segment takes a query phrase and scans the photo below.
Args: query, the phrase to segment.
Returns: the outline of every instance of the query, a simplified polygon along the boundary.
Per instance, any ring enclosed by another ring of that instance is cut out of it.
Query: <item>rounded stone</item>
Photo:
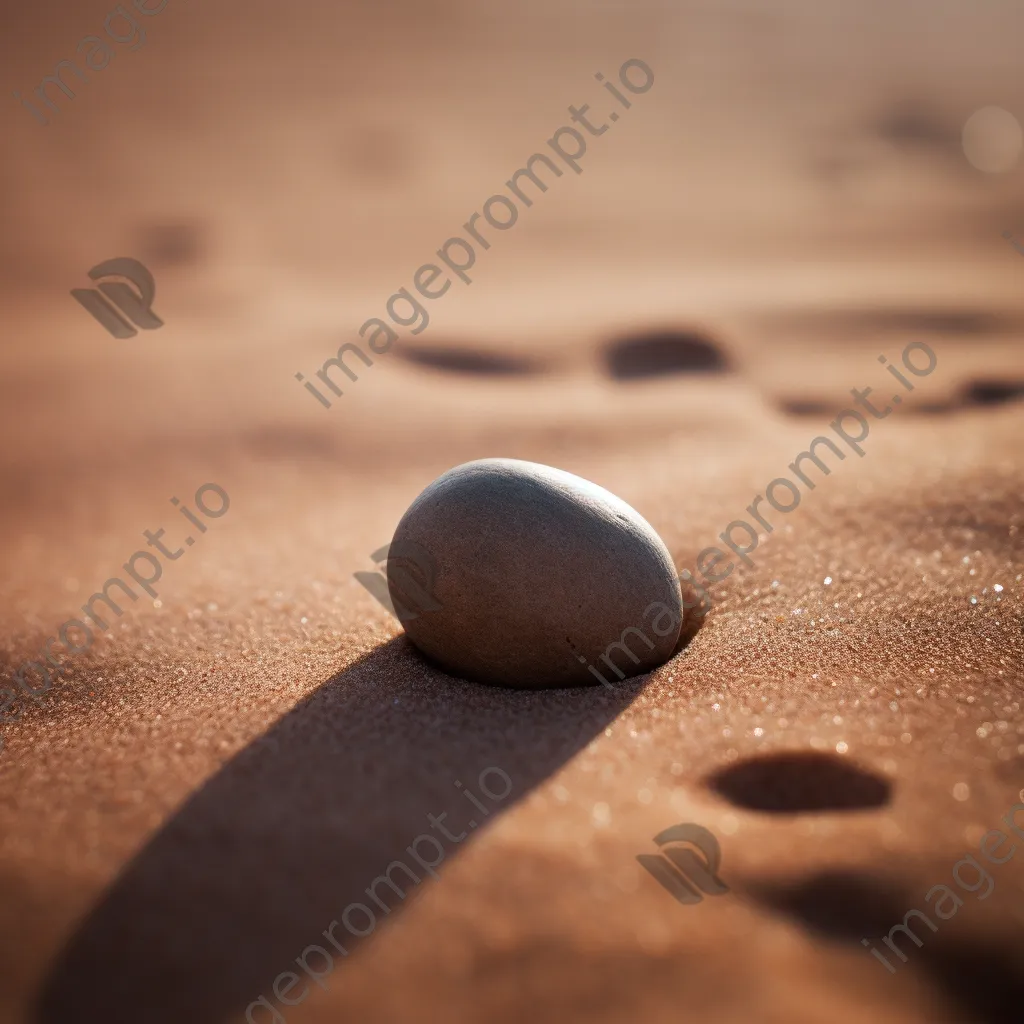
[[[683,615],[681,590],[670,554],[654,529],[630,506],[610,492],[578,476],[541,464],[509,459],[485,459],[457,466],[436,479],[415,499],[399,523],[388,553],[387,570],[391,600],[411,642],[448,673],[478,682],[521,688],[546,688],[600,683],[599,674],[610,683],[652,670],[670,658],[679,639]]]

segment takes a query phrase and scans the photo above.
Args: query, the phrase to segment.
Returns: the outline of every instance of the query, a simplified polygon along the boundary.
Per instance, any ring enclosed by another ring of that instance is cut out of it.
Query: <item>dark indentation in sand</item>
[[[963,389],[962,398],[965,405],[996,405],[1014,401],[1024,398],[1024,381],[1016,380],[977,380],[968,383]]]
[[[898,148],[935,151],[945,154],[956,153],[962,157],[961,131],[925,105],[911,102],[896,106],[882,115],[874,126],[875,134]]]
[[[1018,949],[1004,936],[960,936],[953,921],[943,921],[929,911],[930,904],[924,899],[929,883],[920,887],[898,886],[889,880],[865,873],[838,870],[824,872],[798,882],[761,884],[746,888],[749,895],[773,910],[796,920],[817,937],[851,944],[880,975],[891,976],[889,969],[871,953],[873,947],[892,965],[897,976],[907,970],[925,974],[958,1010],[957,1019],[968,1019],[987,1024],[1016,1024],[1020,1019],[1020,1009],[1024,999],[1024,971]],[[884,941],[894,926],[901,925],[912,908],[928,916],[936,928],[935,932],[916,915],[908,920],[922,946],[901,931],[894,934],[893,943],[906,955],[906,963]],[[967,891],[959,891],[959,898],[973,902]],[[949,878],[933,880],[952,886]],[[870,946],[861,945],[866,937]]]
[[[765,756],[741,762],[718,771],[707,780],[710,788],[738,807],[768,813],[785,814],[836,811],[854,811],[883,806],[890,799],[891,787],[888,780],[835,755],[793,752]]]
[[[817,331],[826,331],[832,328],[870,333],[878,331],[901,332],[912,332],[953,336],[981,336],[1008,333],[1020,328],[1024,322],[1020,316],[1010,313],[973,308],[942,309],[918,307],[888,308],[880,307],[823,309],[789,312],[770,318],[772,322],[785,326],[793,325]]]
[[[724,373],[731,369],[728,359],[719,345],[706,335],[696,332],[666,330],[632,335],[615,340],[607,346],[605,356],[610,376],[620,380],[638,379],[681,373]]]
[[[887,933],[892,924],[900,920],[910,905],[912,894],[888,881],[865,874],[837,870],[824,872],[807,879],[794,882],[759,884],[748,889],[751,895],[774,910],[798,919],[806,927],[821,937],[853,941],[859,945],[862,938]]]
[[[413,347],[403,346],[395,350],[396,354],[408,362],[446,372],[480,376],[522,376],[537,373],[539,368],[536,364],[524,358],[496,353],[452,347]]]
[[[973,942],[951,939],[944,933],[933,937],[940,940],[937,944],[913,952],[925,953],[924,966],[936,987],[944,991],[968,1015],[984,1024],[1019,1024],[1024,997],[1024,970],[1021,966],[1018,944],[1008,941],[977,939]]]
[[[831,402],[822,400],[793,397],[783,397],[776,400],[777,407],[786,415],[825,418],[830,421],[840,413],[844,407],[841,399]],[[918,400],[910,404],[904,404],[899,411],[902,416],[915,415],[934,415],[947,414],[959,407],[963,402],[947,400],[923,401]]]
[[[204,250],[203,231],[199,225],[191,222],[173,222],[148,225],[140,231],[140,245],[143,262],[152,268],[188,265],[199,260]]]
[[[833,416],[837,407],[834,403],[829,403],[812,399],[788,398],[780,398],[777,403],[782,412],[788,415],[799,416]]]
[[[895,330],[918,330],[930,333],[953,335],[983,335],[997,333],[1005,328],[1003,320],[996,314],[989,311],[965,309],[954,310],[906,309],[902,310],[886,310],[864,311],[860,318],[866,327]]]

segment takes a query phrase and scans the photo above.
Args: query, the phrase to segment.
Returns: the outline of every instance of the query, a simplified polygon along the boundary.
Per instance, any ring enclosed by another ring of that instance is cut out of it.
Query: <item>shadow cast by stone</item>
[[[70,1020],[102,1020],[110,1024],[218,1023],[240,1017],[283,970],[296,970],[295,961],[350,902],[367,902],[366,887],[403,853],[412,836],[430,831],[426,815],[451,812],[448,828],[471,832],[469,818],[485,823],[455,787],[456,781],[475,791],[481,771],[497,765],[512,779],[512,792],[499,806],[508,809],[579,752],[634,700],[643,684],[544,691],[511,691],[454,680],[434,672],[402,637],[381,646],[326,683],[240,752],[183,804],[126,867],[83,920],[47,973],[31,1019],[37,1024],[63,1024]],[[381,917],[398,915],[406,905],[395,898]],[[357,952],[369,939],[350,939],[345,946]]]

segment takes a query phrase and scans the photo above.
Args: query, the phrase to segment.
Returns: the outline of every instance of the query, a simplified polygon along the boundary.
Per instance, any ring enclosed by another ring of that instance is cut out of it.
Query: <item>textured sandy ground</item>
[[[168,501],[213,480],[230,493],[231,510],[164,572],[158,602],[139,601],[21,722],[6,726],[0,762],[0,1020],[232,1023],[429,823],[444,811],[456,832],[476,813],[454,787],[497,765],[514,789],[444,862],[287,1020],[451,1021],[994,1022],[1018,1020],[1024,1000],[1024,841],[985,901],[972,897],[892,976],[864,950],[914,907],[1024,794],[1023,406],[964,402],[971,381],[1023,379],[1024,262],[998,234],[1021,223],[1022,175],[983,180],[963,163],[958,126],[986,101],[1021,111],[1020,7],[937,4],[518,5],[514,12],[464,3],[309,7],[289,17],[272,3],[172,4],[137,53],[116,60],[46,130],[11,101],[4,113],[5,331],[0,359],[4,537],[0,643],[6,679],[161,525],[179,543],[187,526]],[[709,620],[669,664],[609,691],[510,692],[453,680],[420,661],[388,616],[354,580],[424,484],[459,461],[499,455],[552,463],[614,490],[653,523],[683,568],[824,428],[855,387],[885,385],[883,368],[912,339],[931,344],[939,363],[913,396],[761,541],[754,567],[718,584]],[[536,376],[456,375],[385,355],[332,411],[316,406],[291,377],[312,372],[563,122],[567,103],[598,102],[592,75],[635,55],[654,67],[658,83],[587,155],[584,175],[564,178],[480,261],[474,285],[439,300],[419,341],[536,360]],[[735,375],[616,383],[602,370],[601,346],[617,332],[667,324],[706,329],[734,359]],[[157,276],[162,331],[115,344],[67,298],[95,262],[123,252],[144,258]],[[642,872],[635,859],[667,825],[693,820],[719,836],[729,895],[682,907]],[[7,91],[35,82],[110,10],[55,3],[5,14],[20,45],[3,64]],[[771,757],[799,753],[795,784]],[[732,786],[715,785],[717,773],[750,763]],[[773,792],[788,813],[756,809]]]

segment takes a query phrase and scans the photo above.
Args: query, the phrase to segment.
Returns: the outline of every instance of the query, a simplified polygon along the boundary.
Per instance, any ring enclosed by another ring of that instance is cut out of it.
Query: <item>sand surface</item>
[[[192,4],[171,0],[136,53],[118,55],[46,129],[5,100],[0,373],[3,575],[0,591],[2,686],[159,527],[178,545],[190,527],[170,502],[216,482],[231,506],[88,651],[67,661],[67,676],[0,733],[0,1021],[233,1023],[283,973],[366,888],[439,815],[468,836],[374,929],[300,1005],[283,1009],[287,1022],[849,1022],[1018,1021],[1024,1001],[1024,846],[992,872],[991,897],[973,895],[891,974],[865,951],[925,898],[1024,795],[1024,404],[991,400],[991,385],[1024,381],[1024,261],[999,232],[1024,233],[1024,175],[983,176],[965,162],[958,133],[968,114],[988,102],[1023,113],[1021,5],[788,3],[494,4]],[[761,537],[753,564],[716,585],[709,618],[667,665],[608,690],[510,691],[453,679],[425,663],[357,580],[418,491],[448,467],[496,455],[557,465],[614,491],[647,518],[685,569],[866,385],[887,400],[897,386],[879,362],[925,342],[938,361],[905,402]],[[475,278],[430,305],[431,326],[403,339],[327,410],[299,386],[438,249],[584,101],[605,110],[595,75],[634,56],[649,63],[657,80],[626,114],[476,263]],[[4,84],[25,92],[102,22],[110,7],[52,2],[6,13]],[[67,295],[99,260],[131,253],[154,271],[161,330],[111,340]],[[695,821],[718,836],[728,894],[683,907],[637,865],[660,830]],[[660,327],[699,332],[726,354],[732,373],[614,379],[605,356],[612,339]],[[477,780],[491,766],[512,779],[508,797],[488,801]],[[457,781],[485,800],[486,818],[460,794]]]

